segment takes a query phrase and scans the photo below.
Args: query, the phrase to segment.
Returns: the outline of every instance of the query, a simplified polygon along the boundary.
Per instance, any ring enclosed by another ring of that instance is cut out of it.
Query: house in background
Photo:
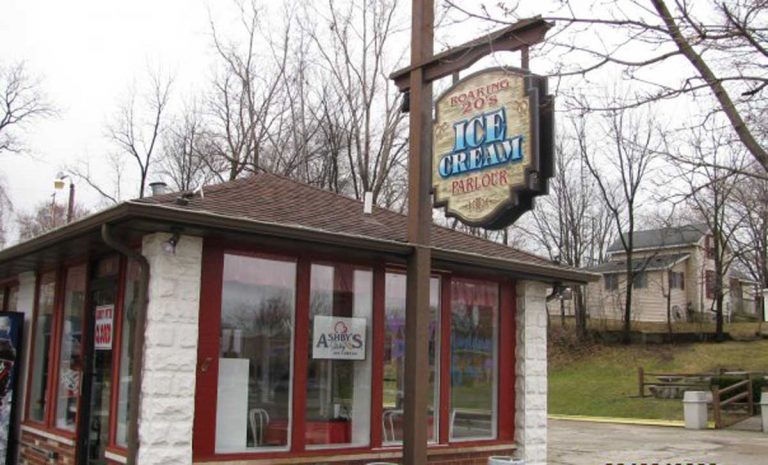
[[[715,277],[714,242],[709,228],[701,223],[683,226],[641,231],[635,231],[633,239],[634,247],[632,266],[636,273],[633,282],[632,320],[636,321],[667,322],[668,301],[672,321],[711,321],[714,317]],[[626,270],[627,258],[621,240],[617,239],[608,249],[609,261],[589,269],[602,275],[602,279],[587,286],[586,297],[587,311],[591,318],[608,319],[622,319],[626,287],[628,283]],[[729,268],[725,277],[724,318],[729,321],[733,308],[730,287],[737,279]],[[738,302],[741,307],[747,302],[747,298],[743,292]]]

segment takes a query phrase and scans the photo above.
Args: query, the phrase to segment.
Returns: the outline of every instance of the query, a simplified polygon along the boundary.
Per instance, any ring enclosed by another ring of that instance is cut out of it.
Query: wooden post
[[[719,387],[714,385],[711,389],[712,389],[712,395],[713,415],[716,429],[720,429],[722,425],[721,412],[720,398]]]
[[[638,381],[639,395],[642,399],[644,396],[644,370],[642,367],[638,367]]]
[[[431,267],[430,232],[432,220],[432,211],[430,203],[431,178],[432,106],[432,85],[424,77],[424,69],[420,65],[433,57],[433,42],[434,0],[412,0],[412,15],[411,65],[416,67],[410,72],[410,131],[408,173],[409,181],[408,204],[408,241],[414,247],[407,264],[405,374],[404,387],[403,465],[425,465],[427,461],[427,393],[429,386],[428,344],[430,275]]]

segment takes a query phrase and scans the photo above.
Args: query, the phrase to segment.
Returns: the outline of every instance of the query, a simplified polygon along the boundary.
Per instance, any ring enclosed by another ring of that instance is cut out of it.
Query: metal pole
[[[75,187],[73,182],[70,182],[69,191],[68,203],[67,218],[67,223],[71,222],[73,218],[74,197],[75,191]]]
[[[408,219],[408,239],[414,248],[407,265],[405,382],[404,391],[403,465],[425,465],[427,461],[427,392],[429,388],[428,343],[429,308],[429,284],[431,264],[430,237],[432,214],[429,195],[431,188],[431,155],[432,85],[425,80],[422,65],[433,56],[433,42],[434,0],[412,0],[412,15],[411,65],[415,66],[410,75],[410,117]]]

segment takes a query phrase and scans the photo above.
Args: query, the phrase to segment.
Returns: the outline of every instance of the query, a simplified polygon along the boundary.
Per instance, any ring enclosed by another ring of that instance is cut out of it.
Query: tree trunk
[[[573,300],[575,307],[576,331],[578,339],[583,341],[587,336],[586,307],[584,297],[583,288],[580,286],[573,286]]]

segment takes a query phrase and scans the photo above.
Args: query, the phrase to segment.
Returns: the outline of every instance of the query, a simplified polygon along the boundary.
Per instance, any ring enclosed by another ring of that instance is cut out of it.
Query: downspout
[[[133,336],[134,348],[135,352],[131,369],[131,384],[129,400],[127,450],[127,465],[136,465],[139,442],[138,427],[138,419],[140,410],[141,390],[146,313],[148,300],[147,296],[150,266],[148,260],[143,255],[132,248],[114,238],[109,224],[103,223],[101,229],[101,237],[106,244],[131,260],[135,261],[139,266],[138,298]]]

